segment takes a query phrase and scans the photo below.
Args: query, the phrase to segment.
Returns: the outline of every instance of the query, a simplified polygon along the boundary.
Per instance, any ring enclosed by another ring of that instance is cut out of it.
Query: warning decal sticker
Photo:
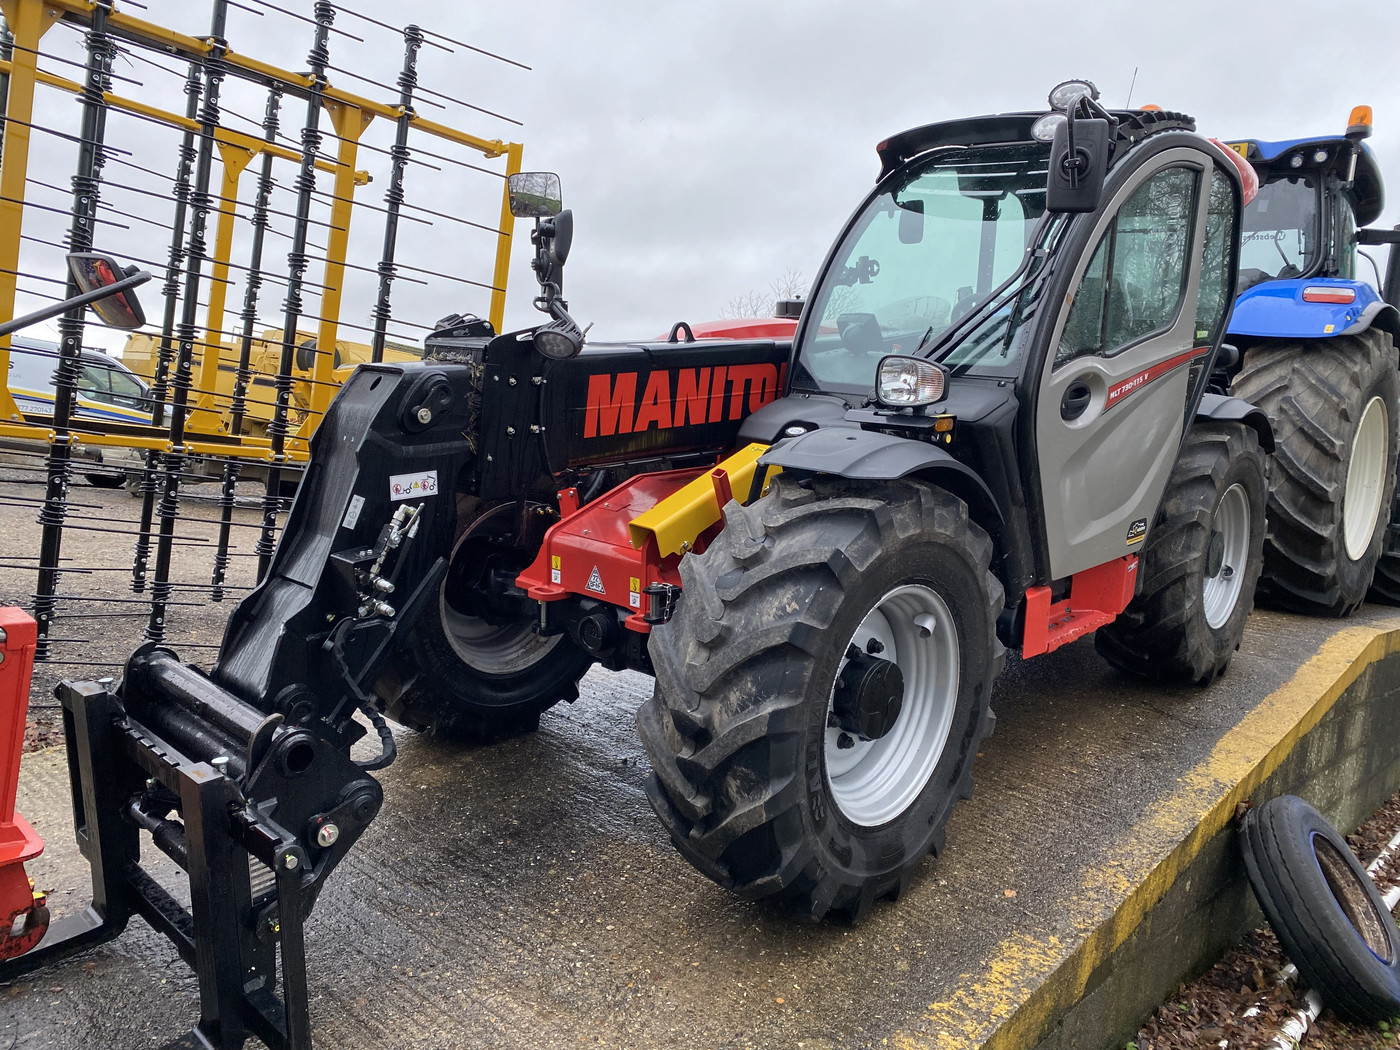
[[[604,586],[597,566],[595,564],[586,584],[586,589],[601,594],[605,594]]]

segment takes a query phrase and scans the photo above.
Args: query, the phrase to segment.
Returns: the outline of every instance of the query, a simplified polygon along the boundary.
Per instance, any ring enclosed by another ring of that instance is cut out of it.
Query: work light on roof
[[[1048,98],[1051,109],[1063,111],[1067,110],[1081,98],[1086,96],[1096,101],[1099,97],[1099,93],[1095,85],[1086,80],[1068,80],[1057,85],[1050,91]]]
[[[1060,125],[1064,124],[1067,118],[1064,112],[1054,111],[1043,115],[1034,122],[1031,128],[1032,137],[1041,142],[1053,142],[1056,131]]]

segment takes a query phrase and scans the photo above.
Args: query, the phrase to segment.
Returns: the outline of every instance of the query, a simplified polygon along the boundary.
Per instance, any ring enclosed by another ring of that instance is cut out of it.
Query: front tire
[[[541,713],[558,702],[577,699],[577,683],[593,661],[564,635],[540,636],[531,622],[493,623],[473,612],[471,568],[489,557],[507,558],[511,567],[523,569],[533,554],[514,545],[513,528],[518,511],[514,503],[485,509],[466,501],[458,510],[461,521],[449,571],[436,600],[426,607],[374,687],[382,710],[391,719],[410,728],[446,738],[471,741],[494,740],[536,730]]]
[[[921,482],[856,483],[819,477],[807,487],[781,475],[767,498],[747,508],[732,502],[725,508],[725,528],[704,554],[682,560],[683,597],[672,620],[653,633],[649,649],[657,673],[655,694],[638,712],[638,729],[653,766],[647,795],[679,851],[704,874],[748,899],[771,899],[806,917],[861,917],[878,898],[898,896],[921,858],[942,848],[944,825],[957,801],[971,794],[970,768],[979,743],[991,729],[990,690],[1005,656],[994,629],[1004,601],[1002,586],[988,570],[993,545],[954,496]],[[869,740],[834,726],[838,678],[861,652],[898,667],[903,701],[892,723]]]
[[[1253,428],[1223,423],[1198,423],[1191,428],[1171,477],[1158,520],[1141,555],[1139,592],[1123,614],[1095,634],[1097,652],[1121,670],[1167,683],[1209,682],[1223,672],[1242,638],[1262,566],[1261,551],[1265,533],[1266,459]]]
[[[1233,384],[1233,393],[1265,410],[1276,432],[1260,599],[1291,610],[1334,616],[1348,616],[1365,598],[1377,565],[1395,495],[1397,458],[1397,404],[1400,392],[1395,350],[1388,333],[1372,328],[1360,334],[1306,342],[1261,343],[1246,351],[1243,367]]]

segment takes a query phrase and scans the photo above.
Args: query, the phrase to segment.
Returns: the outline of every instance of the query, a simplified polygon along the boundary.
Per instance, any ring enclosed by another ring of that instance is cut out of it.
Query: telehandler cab
[[[1235,288],[1241,205],[1256,186],[1250,168],[1175,112],[1105,111],[1088,83],[1068,82],[1052,92],[1050,109],[920,126],[881,142],[878,184],[837,238],[792,340],[697,338],[681,323],[660,343],[588,345],[561,296],[572,225],[553,176],[515,176],[514,211],[532,216],[544,327],[498,336],[482,320],[453,316],[434,335],[427,363],[361,366],[331,404],[268,576],[234,611],[212,671],[194,669],[162,645],[141,646],[118,683],[61,686],[79,840],[93,868],[93,907],[0,968],[0,978],[112,936],[136,913],[170,937],[199,974],[201,1022],[186,1044],[237,1048],[251,1034],[273,1047],[310,1046],[301,926],[326,878],[377,814],[383,794],[371,771],[393,759],[395,742],[381,715],[438,734],[490,735],[529,729],[594,663],[655,673],[656,690],[637,720],[654,771],[647,793],[679,850],[703,872],[746,897],[774,899],[803,915],[860,917],[878,897],[898,895],[971,785],[971,761],[993,722],[990,694],[1008,646],[1030,659],[1090,633],[1116,666],[1170,681],[1207,683],[1223,672],[1240,640],[1260,569],[1269,421],[1246,402],[1206,392]],[[141,866],[140,829],[190,874],[191,908],[180,906]],[[359,712],[379,731],[380,754],[352,758]]]

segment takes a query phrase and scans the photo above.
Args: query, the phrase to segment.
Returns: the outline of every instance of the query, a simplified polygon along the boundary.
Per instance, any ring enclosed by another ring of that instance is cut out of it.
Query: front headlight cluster
[[[916,407],[936,403],[945,396],[947,373],[938,364],[922,359],[903,356],[887,356],[880,361],[877,370],[876,397],[882,404],[892,407]]]

